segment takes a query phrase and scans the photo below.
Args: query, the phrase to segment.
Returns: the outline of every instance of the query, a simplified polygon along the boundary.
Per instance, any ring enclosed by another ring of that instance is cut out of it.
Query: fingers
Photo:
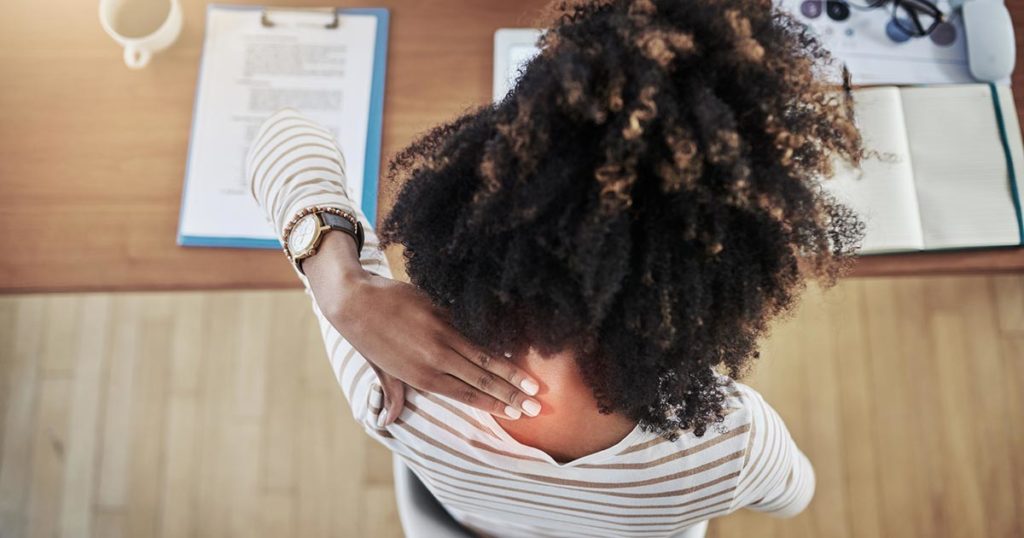
[[[385,417],[382,421],[384,426],[394,423],[400,416],[404,406],[404,399],[405,385],[399,380],[387,375],[387,381],[382,380],[382,385],[385,391],[384,411]]]
[[[503,416],[514,420],[521,417],[521,411],[515,407],[508,404],[451,375],[444,375],[437,381],[433,391],[449,398],[459,401],[493,415]]]
[[[523,370],[510,361],[503,357],[495,357],[478,348],[465,340],[461,335],[454,333],[450,345],[455,351],[481,368],[496,375],[531,396],[536,395],[539,389],[539,383]]]
[[[519,387],[514,386],[505,379],[485,368],[499,361],[482,354],[474,359],[457,355],[452,364],[444,370],[450,375],[459,379],[467,385],[482,393],[500,401],[514,410],[532,417],[538,415],[540,411],[540,403],[534,399],[526,396]],[[503,409],[501,414],[508,416],[515,414]]]
[[[400,380],[385,373],[375,366],[371,366],[377,374],[384,394],[383,409],[378,417],[377,427],[381,428],[394,423],[400,415],[404,405],[405,384]]]

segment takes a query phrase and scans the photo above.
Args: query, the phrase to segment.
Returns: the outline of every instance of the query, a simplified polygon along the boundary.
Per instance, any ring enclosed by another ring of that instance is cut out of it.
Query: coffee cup
[[[124,62],[129,68],[138,69],[145,67],[149,62],[154,54],[169,47],[177,38],[182,28],[182,11],[180,0],[99,0],[99,18],[104,31],[124,48]]]

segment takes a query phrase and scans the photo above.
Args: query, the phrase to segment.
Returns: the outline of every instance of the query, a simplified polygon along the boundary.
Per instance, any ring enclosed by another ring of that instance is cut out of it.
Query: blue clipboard
[[[378,181],[380,170],[384,91],[386,68],[389,19],[389,11],[385,8],[343,8],[336,11],[341,14],[374,16],[377,20],[370,98],[369,116],[367,134],[361,209],[370,223],[375,223],[378,194]],[[276,239],[258,239],[242,237],[223,237],[182,235],[180,227],[185,208],[187,179],[182,194],[182,202],[179,214],[179,229],[177,235],[178,246],[271,249],[280,249],[283,245]],[[196,124],[203,67],[203,54],[200,61],[192,121],[193,130]],[[209,4],[206,9],[263,10],[262,6],[247,6],[216,4]],[[190,161],[192,153],[191,145],[195,139],[194,133],[191,133],[188,153]],[[188,163],[185,176],[188,177]],[[204,45],[207,38],[204,34]]]

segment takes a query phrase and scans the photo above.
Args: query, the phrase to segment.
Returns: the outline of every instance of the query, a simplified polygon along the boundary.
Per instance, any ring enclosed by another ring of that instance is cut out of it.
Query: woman
[[[327,132],[288,110],[266,121],[248,159],[254,194],[296,259],[309,254],[309,212],[335,211],[338,232],[326,232],[315,253],[300,260],[335,374],[356,417],[368,433],[400,456],[459,523],[486,536],[670,536],[743,507],[788,517],[801,511],[813,497],[814,472],[775,412],[750,388],[734,381],[757,354],[756,343],[772,319],[792,306],[807,277],[831,282],[853,253],[862,227],[848,211],[823,195],[815,182],[830,175],[835,156],[859,165],[862,144],[849,112],[850,94],[835,92],[821,69],[828,55],[795,21],[773,9],[769,0],[618,0],[571,6],[550,28],[516,88],[500,103],[477,110],[429,133],[398,156],[390,175],[404,185],[380,233],[385,243],[403,244],[412,286],[394,282],[369,224],[345,194],[343,158]],[[361,220],[366,244],[356,238],[349,216]]]

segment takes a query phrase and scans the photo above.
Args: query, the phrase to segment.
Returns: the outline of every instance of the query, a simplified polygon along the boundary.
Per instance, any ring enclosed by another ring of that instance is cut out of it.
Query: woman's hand
[[[404,383],[418,389],[443,395],[466,403],[489,413],[517,420],[523,413],[535,417],[540,411],[540,403],[530,397],[539,389],[537,382],[505,358],[491,356],[470,343],[445,321],[444,312],[433,305],[425,294],[409,284],[378,276],[361,269],[353,240],[343,233],[327,233],[317,254],[303,261],[303,269],[320,310],[331,323],[366,359],[379,375],[385,395],[385,424],[393,422],[399,415],[404,403]]]

